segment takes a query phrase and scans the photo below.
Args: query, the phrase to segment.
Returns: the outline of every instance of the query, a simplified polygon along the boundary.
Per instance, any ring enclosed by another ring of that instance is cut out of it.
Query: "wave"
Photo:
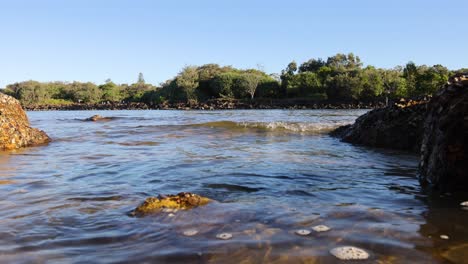
[[[205,184],[206,187],[214,189],[225,189],[229,191],[233,191],[248,192],[248,193],[253,192],[257,192],[263,189],[264,188],[255,188],[241,185],[231,184],[221,184],[213,183],[211,184]]]
[[[327,133],[341,126],[349,124],[350,123],[316,123],[294,122],[284,122],[280,121],[272,122],[244,122],[222,121],[217,121],[215,122],[210,122],[195,124],[187,125],[194,127],[200,127],[221,128],[237,130],[249,129],[253,129],[269,131],[303,133],[320,134]]]

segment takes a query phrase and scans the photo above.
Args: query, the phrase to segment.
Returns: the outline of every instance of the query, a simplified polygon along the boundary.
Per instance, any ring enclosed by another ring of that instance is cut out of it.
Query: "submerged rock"
[[[221,234],[217,234],[216,237],[216,238],[224,240],[226,240],[230,239],[234,236],[230,233],[219,233]]]
[[[0,150],[6,150],[15,149],[23,147],[47,143],[51,140],[46,133],[40,130],[30,127],[29,121],[24,110],[21,106],[19,101],[7,95],[0,93]]]
[[[195,229],[190,229],[183,231],[183,235],[186,236],[193,236],[197,235],[199,231]]]
[[[162,195],[158,197],[150,197],[146,199],[146,200],[130,213],[131,216],[144,216],[144,215],[163,211],[163,209],[166,213],[168,209],[183,209],[181,210],[191,209],[195,207],[205,205],[213,201],[208,198],[191,193],[183,192],[176,195]]]
[[[313,230],[317,232],[325,232],[330,230],[332,229],[325,225],[318,225],[311,228],[313,229]]]
[[[311,234],[311,231],[309,230],[303,229],[299,229],[301,230],[297,230],[296,229],[295,234],[302,236],[306,236]]]
[[[101,121],[109,121],[113,119],[112,117],[104,117],[100,115],[94,115],[84,120],[85,121],[90,121],[94,122]]]
[[[468,191],[468,74],[453,76],[444,88],[437,92],[428,105],[427,115],[424,125],[424,133],[421,151],[421,159],[419,168],[420,176],[420,181],[424,184],[428,184],[443,191],[455,191],[457,190]]]
[[[360,248],[349,246],[343,246],[345,247],[340,247],[334,248],[329,252],[337,258],[341,260],[365,260],[369,258],[369,253],[364,250]]]
[[[468,244],[460,244],[462,245],[457,245],[450,248],[446,251],[441,254],[442,256],[443,257],[450,261],[454,263],[467,263],[468,257]]]
[[[340,127],[333,131],[330,135],[338,137],[346,142],[374,147],[387,148],[403,150],[414,152],[419,152],[421,144],[423,132],[423,126],[426,109],[426,101],[411,101],[408,103],[400,103],[387,107],[373,110],[358,118],[354,124]]]

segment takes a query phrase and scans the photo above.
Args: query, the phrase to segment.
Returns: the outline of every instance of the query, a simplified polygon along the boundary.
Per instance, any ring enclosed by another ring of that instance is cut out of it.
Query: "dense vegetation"
[[[145,82],[143,74],[139,74],[137,83],[131,84],[116,84],[109,80],[102,84],[75,82],[70,83],[62,82],[51,82],[43,83],[35,81],[27,81],[8,85],[3,91],[19,99],[24,105],[43,104],[93,103],[110,102],[142,102],[152,105],[161,103],[166,101],[195,103],[201,101],[218,98],[251,100],[255,98],[299,98],[319,101],[326,100],[334,102],[381,100],[387,97],[392,98],[424,96],[431,94],[448,81],[449,76],[454,73],[441,65],[428,66],[415,64],[410,62],[404,66],[398,66],[392,69],[383,69],[370,66],[364,67],[359,57],[351,54],[338,54],[325,60],[319,59],[311,59],[298,66],[296,62],[290,62],[280,75],[273,74],[269,75],[262,71],[254,69],[242,70],[227,66],[222,67],[216,64],[207,64],[199,67],[191,66],[184,67],[178,75],[157,87]]]

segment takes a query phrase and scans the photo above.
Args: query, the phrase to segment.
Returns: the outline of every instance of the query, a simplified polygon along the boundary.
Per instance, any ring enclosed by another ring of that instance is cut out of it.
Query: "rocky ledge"
[[[423,101],[404,102],[381,109],[373,110],[358,118],[354,124],[338,128],[330,134],[339,137],[344,141],[374,147],[379,147],[406,150],[421,154],[419,169],[419,177],[421,184],[443,192],[460,191],[468,191],[468,74],[458,74],[450,79],[448,83],[443,87],[431,98],[429,102]]]
[[[423,126],[426,109],[427,100],[410,101],[402,100],[399,103],[383,108],[373,110],[358,118],[354,124],[340,127],[331,133],[333,136],[337,136],[346,142],[374,147],[398,149],[419,153],[423,135]]]
[[[149,197],[141,204],[135,209],[128,214],[131,216],[143,216],[148,214],[160,212],[164,210],[183,210],[190,209],[210,203],[212,200],[208,198],[195,194],[186,192],[182,192],[176,195],[161,195],[157,197]]]
[[[448,83],[444,88],[437,92],[428,105],[424,127],[424,134],[422,142],[420,166],[420,179],[421,183],[430,185],[443,191],[463,190],[468,192],[468,74],[461,74],[451,78]]]
[[[30,127],[29,121],[24,110],[22,108],[19,101],[7,95],[0,93],[0,150],[7,150],[46,143],[50,141],[50,139],[45,132]]]

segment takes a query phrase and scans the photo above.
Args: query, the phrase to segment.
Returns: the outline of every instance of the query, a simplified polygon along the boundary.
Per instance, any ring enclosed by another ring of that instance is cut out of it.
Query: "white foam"
[[[259,122],[255,122],[251,123],[247,122],[238,123],[238,125],[248,128],[264,128],[268,130],[282,130],[294,132],[313,133],[324,133],[329,132],[343,125],[347,125],[349,123],[317,123],[283,122],[277,121],[279,122],[264,122],[266,123]]]

